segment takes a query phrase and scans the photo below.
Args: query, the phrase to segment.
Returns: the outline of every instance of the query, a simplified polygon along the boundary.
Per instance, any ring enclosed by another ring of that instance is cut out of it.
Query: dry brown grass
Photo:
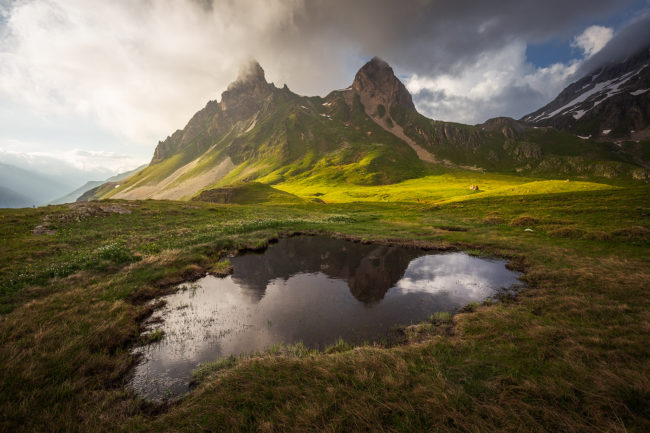
[[[531,216],[529,215],[522,215],[520,216],[515,218],[510,221],[509,225],[512,226],[533,226],[539,223],[539,219]]]
[[[617,229],[612,231],[612,235],[621,239],[632,241],[645,241],[650,239],[650,231],[648,228],[641,226],[633,226]]]
[[[585,234],[584,230],[574,227],[564,227],[548,231],[547,234],[552,237],[578,239],[582,238]]]
[[[608,233],[604,231],[600,230],[589,230],[584,233],[584,238],[590,240],[602,241],[606,241],[611,239],[611,235]]]
[[[502,224],[504,223],[504,219],[502,217],[498,216],[488,216],[482,220],[482,223],[488,225],[497,225]]]

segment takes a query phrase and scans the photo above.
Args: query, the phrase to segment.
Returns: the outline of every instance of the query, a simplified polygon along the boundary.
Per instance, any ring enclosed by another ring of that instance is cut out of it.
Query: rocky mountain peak
[[[381,104],[388,108],[392,105],[397,104],[402,106],[408,109],[415,110],[411,95],[403,84],[395,75],[392,68],[383,60],[378,57],[374,57],[359,69],[351,86],[361,97],[362,102],[367,110],[375,108]]]
[[[221,94],[221,110],[234,119],[240,119],[248,117],[257,111],[261,102],[269,96],[273,91],[273,84],[268,84],[264,75],[264,70],[255,60],[242,65],[239,69],[239,73],[236,80],[231,83],[226,91]]]
[[[239,83],[252,82],[256,82],[260,83],[267,84],[265,77],[265,73],[263,69],[257,61],[252,60],[241,65],[240,66],[237,78],[235,82],[231,84],[231,86]]]
[[[545,106],[521,119],[528,124],[538,126],[551,126],[557,129],[571,132],[583,138],[592,138],[606,141],[618,139],[646,140],[650,135],[650,46],[646,45],[635,54],[619,62],[611,62],[601,65],[568,86],[552,101]]]
[[[259,111],[264,101],[269,98],[275,88],[273,84],[266,81],[264,71],[257,61],[251,61],[241,65],[236,80],[230,84],[221,95],[221,101],[209,101],[206,106],[192,117],[183,130],[179,130],[157,145],[151,163],[154,164],[163,160],[196,140],[198,136],[205,133],[207,127],[211,133],[227,131],[237,122],[251,118]]]
[[[227,90],[222,93],[221,108],[224,112],[241,106],[247,107],[252,104],[256,105],[270,94],[274,86],[266,81],[264,71],[257,61],[251,61],[241,65],[239,71],[237,79],[228,86]]]

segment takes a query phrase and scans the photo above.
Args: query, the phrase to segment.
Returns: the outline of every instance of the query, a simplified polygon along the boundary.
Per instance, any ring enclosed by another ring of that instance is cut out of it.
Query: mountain
[[[69,193],[50,202],[49,204],[62,204],[75,202],[80,197],[88,191],[92,190],[102,185],[107,182],[117,182],[127,178],[148,166],[146,165],[142,165],[135,169],[115,175],[103,181],[89,181],[80,187]]]
[[[650,44],[635,54],[619,62],[611,62],[600,66],[564,89],[553,101],[533,113],[524,116],[521,120],[528,124],[536,126],[551,126],[559,130],[567,131],[584,137],[605,140],[623,139],[644,140],[650,139]]]
[[[85,183],[85,184],[71,192],[63,196],[51,201],[49,204],[55,205],[58,204],[62,204],[74,202],[87,191],[94,189],[99,186],[105,183],[105,181],[89,181]]]
[[[127,171],[119,173],[105,180],[104,182],[117,182],[125,179],[135,174],[141,170],[147,167],[147,163],[142,165],[137,167],[137,168]]]
[[[373,304],[383,299],[388,290],[393,287],[404,275],[409,263],[421,254],[418,250],[381,245],[356,243],[344,244],[336,239],[307,236],[281,240],[277,248],[282,248],[283,254],[254,254],[238,256],[232,277],[246,294],[257,300],[263,298],[269,283],[274,280],[281,279],[285,281],[298,272],[313,273],[320,272],[332,278],[346,281],[350,289],[350,293],[359,301],[365,304]],[[322,254],[305,254],[306,251],[322,251]]]
[[[307,97],[294,94],[285,84],[281,89],[266,81],[263,69],[255,61],[241,69],[237,79],[222,93],[220,101],[211,101],[191,118],[183,130],[178,130],[158,144],[148,167],[123,181],[104,184],[79,199],[113,198],[132,199],[190,199],[205,190],[251,181],[272,185],[290,181],[334,185],[385,185],[423,176],[442,169],[491,171],[559,176],[647,178],[647,172],[622,149],[613,144],[580,139],[574,135],[549,128],[536,128],[510,118],[497,118],[475,126],[431,120],[418,113],[408,91],[385,61],[375,57],[358,70],[350,87],[334,91],[323,97]]]
[[[6,187],[0,185],[0,208],[19,208],[33,206],[34,200],[29,198]]]
[[[62,192],[69,189],[69,186],[65,185],[50,177],[28,170],[8,164],[0,163],[0,207],[30,207],[34,205],[41,205],[47,203]]]

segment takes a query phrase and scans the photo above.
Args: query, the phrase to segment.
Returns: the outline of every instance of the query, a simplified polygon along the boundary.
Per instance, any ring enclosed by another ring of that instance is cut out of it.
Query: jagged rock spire
[[[237,83],[254,82],[260,83],[267,84],[264,71],[258,62],[254,60],[244,63],[240,66],[237,78],[235,82],[230,86],[237,85]]]
[[[260,101],[267,97],[271,93],[274,86],[266,81],[264,71],[257,61],[251,61],[241,66],[236,80],[228,86],[227,90],[222,93],[221,106],[223,111],[233,110],[249,112],[257,107]]]
[[[387,108],[392,105],[398,104],[408,109],[415,110],[411,95],[401,81],[395,76],[392,68],[383,60],[378,57],[374,57],[361,68],[360,68],[355,77],[352,87],[361,97],[363,105],[368,109],[367,103],[375,107],[381,104]]]

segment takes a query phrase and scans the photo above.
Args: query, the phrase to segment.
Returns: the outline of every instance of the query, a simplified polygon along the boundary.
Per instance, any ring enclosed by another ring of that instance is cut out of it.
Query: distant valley
[[[39,206],[47,203],[62,192],[71,188],[55,179],[37,172],[18,167],[8,164],[0,163],[0,207],[13,208]]]

